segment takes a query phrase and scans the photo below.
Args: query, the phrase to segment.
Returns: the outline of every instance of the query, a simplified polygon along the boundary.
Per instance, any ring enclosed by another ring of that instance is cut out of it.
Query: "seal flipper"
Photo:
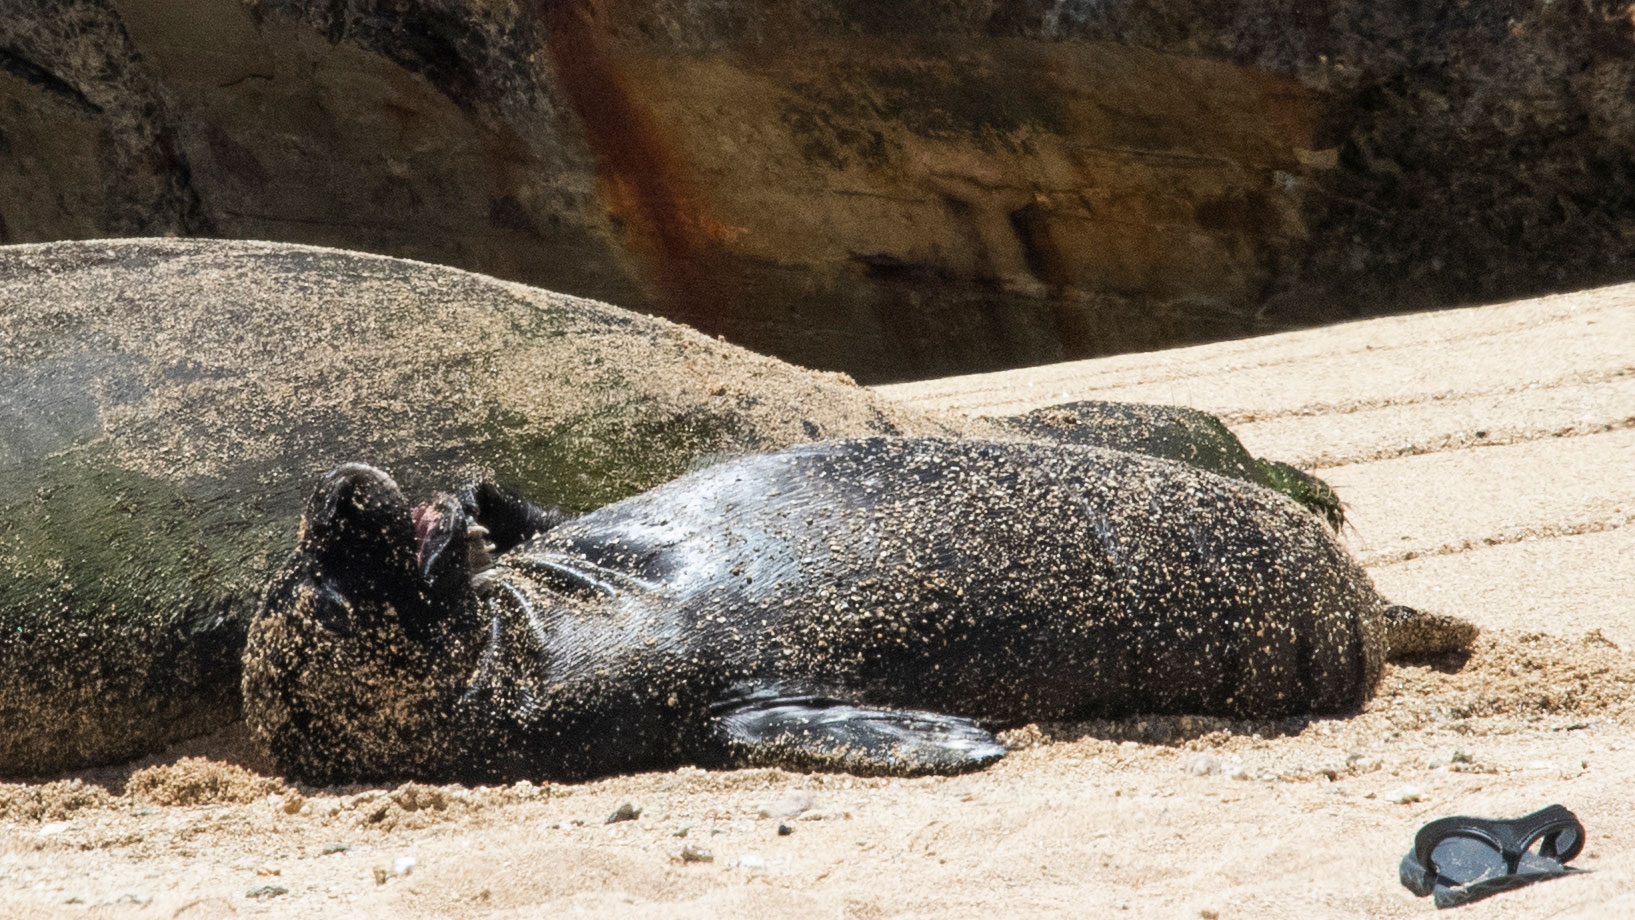
[[[1390,605],[1383,610],[1381,616],[1384,628],[1386,660],[1395,660],[1467,650],[1478,635],[1479,629],[1474,623],[1454,616],[1423,611],[1400,605]]]
[[[716,706],[713,730],[725,749],[725,760],[737,766],[768,766],[799,770],[837,771],[866,775],[917,775],[962,773],[984,768],[1007,753],[992,734],[966,718],[916,710],[861,707],[823,696],[789,695],[773,690],[763,690]]]
[[[556,508],[536,505],[486,480],[466,486],[458,494],[459,502],[469,517],[486,528],[497,553],[503,553],[540,534],[547,532],[572,517]]]

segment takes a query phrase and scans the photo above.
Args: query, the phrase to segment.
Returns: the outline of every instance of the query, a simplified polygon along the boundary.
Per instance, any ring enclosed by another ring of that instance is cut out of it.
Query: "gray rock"
[[[288,894],[289,890],[286,886],[275,884],[268,884],[249,889],[246,893],[246,897],[253,899],[267,899],[282,896]]]

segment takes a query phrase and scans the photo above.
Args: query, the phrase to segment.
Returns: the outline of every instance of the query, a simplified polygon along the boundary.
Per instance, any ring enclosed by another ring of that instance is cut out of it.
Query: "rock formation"
[[[138,234],[212,235],[337,245],[451,264],[669,316],[763,352],[874,381],[1009,366],[1630,277],[1635,204],[1635,61],[1630,4],[1591,0],[1315,4],[1294,0],[340,0],[14,0],[0,24],[0,242]]]

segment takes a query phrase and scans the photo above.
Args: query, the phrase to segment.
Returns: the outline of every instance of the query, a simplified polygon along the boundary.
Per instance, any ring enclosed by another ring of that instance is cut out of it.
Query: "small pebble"
[[[641,813],[642,809],[629,802],[624,802],[606,819],[605,824],[610,824],[634,820],[638,818]]]
[[[342,852],[349,850],[349,845],[338,842],[333,842],[323,846],[320,855],[329,855]]]
[[[1383,763],[1377,758],[1371,758],[1361,753],[1354,753],[1347,755],[1345,762],[1346,767],[1358,772],[1368,772],[1380,769]]]
[[[1223,764],[1219,758],[1211,754],[1200,754],[1186,762],[1185,771],[1190,774],[1199,776],[1212,775],[1217,775],[1223,772]]]
[[[780,823],[777,828],[777,834],[780,836],[788,836],[792,834],[794,829],[789,825],[784,823]]]
[[[704,863],[713,862],[714,858],[711,850],[692,844],[688,844],[682,848],[680,855],[683,862],[688,863]]]
[[[385,885],[390,877],[390,870],[385,865],[377,865],[373,867],[373,877],[377,885]]]
[[[790,818],[795,817],[811,809],[814,803],[812,794],[805,790],[791,790],[772,803],[761,807],[758,814],[762,818]]]
[[[39,836],[51,836],[62,832],[69,829],[72,825],[68,822],[64,821],[52,822],[42,825],[37,832]]]
[[[288,894],[289,889],[283,885],[269,884],[250,889],[246,893],[246,897],[254,899],[277,897]]]
[[[409,875],[414,869],[417,864],[416,858],[411,856],[404,856],[395,860],[392,867],[392,874],[401,877]]]
[[[758,854],[747,854],[740,857],[737,861],[737,866],[741,868],[750,869],[765,869],[767,866],[766,860]]]
[[[1424,794],[1419,788],[1411,786],[1402,786],[1388,794],[1387,801],[1396,804],[1408,804],[1420,802],[1424,799]]]

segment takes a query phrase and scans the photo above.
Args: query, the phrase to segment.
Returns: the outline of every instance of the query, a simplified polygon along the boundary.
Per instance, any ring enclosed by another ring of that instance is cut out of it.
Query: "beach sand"
[[[1012,916],[1199,918],[1424,917],[1434,909],[1399,886],[1396,866],[1422,823],[1449,814],[1516,816],[1559,801],[1585,821],[1589,842],[1576,864],[1595,872],[1508,893],[1462,910],[1461,917],[1635,917],[1635,907],[1635,477],[1635,285],[1507,304],[1382,319],[1212,345],[879,388],[894,400],[945,412],[1000,415],[1083,398],[1189,404],[1222,415],[1253,452],[1311,468],[1337,488],[1349,508],[1343,539],[1393,601],[1471,618],[1485,629],[1472,654],[1388,668],[1377,698],[1357,716],[1257,724],[1180,716],[1027,728],[1006,734],[1014,753],[979,775],[912,780],[688,769],[567,786],[295,788],[275,776],[239,725],[138,763],[41,782],[0,784],[0,917],[341,917],[371,918],[606,917],[850,918]],[[624,802],[641,808],[635,820],[606,822]]]

